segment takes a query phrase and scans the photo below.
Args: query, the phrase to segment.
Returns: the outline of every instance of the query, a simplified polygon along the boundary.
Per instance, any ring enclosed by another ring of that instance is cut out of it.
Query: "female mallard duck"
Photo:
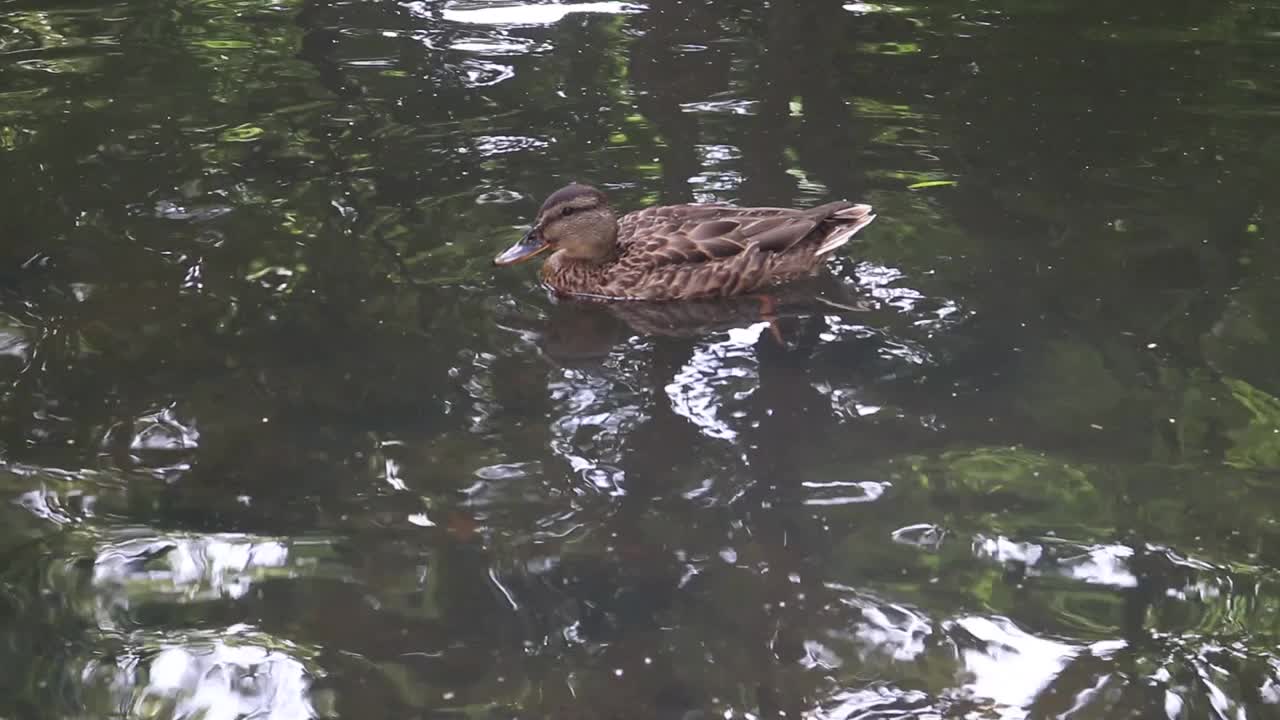
[[[645,208],[616,218],[601,190],[573,183],[549,196],[538,212],[534,225],[521,241],[495,258],[496,265],[508,265],[527,260],[549,249],[555,250],[540,270],[544,283],[557,293],[599,299],[664,301],[743,295],[815,273],[828,256],[874,219],[871,206],[837,201],[806,210],[762,207],[741,208],[725,204],[692,204]]]

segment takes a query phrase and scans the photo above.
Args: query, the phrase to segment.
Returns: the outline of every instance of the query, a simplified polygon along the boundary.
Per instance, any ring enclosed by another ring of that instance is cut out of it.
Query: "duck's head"
[[[495,265],[511,265],[527,260],[549,249],[557,249],[573,260],[592,263],[604,262],[615,253],[618,229],[616,219],[603,193],[594,187],[578,184],[570,184],[549,196],[542,205],[532,227],[520,241],[494,259]]]

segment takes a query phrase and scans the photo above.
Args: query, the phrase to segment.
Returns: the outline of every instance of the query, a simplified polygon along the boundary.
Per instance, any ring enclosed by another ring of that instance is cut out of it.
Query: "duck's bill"
[[[530,230],[520,241],[499,255],[494,260],[495,265],[510,265],[526,261],[550,248],[549,244],[534,230]]]

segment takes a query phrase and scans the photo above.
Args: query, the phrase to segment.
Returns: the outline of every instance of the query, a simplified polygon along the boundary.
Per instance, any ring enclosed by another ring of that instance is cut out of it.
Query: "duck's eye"
[[[571,215],[575,212],[576,208],[572,207],[565,207],[561,213],[562,217],[567,217]]]

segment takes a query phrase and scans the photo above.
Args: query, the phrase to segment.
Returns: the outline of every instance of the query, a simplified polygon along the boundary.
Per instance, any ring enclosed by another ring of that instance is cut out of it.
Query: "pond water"
[[[0,0],[0,667],[0,718],[605,718],[1064,718],[1280,718],[1280,124],[1280,2],[1233,0],[957,0],[896,4],[808,0],[647,0],[569,4],[467,0]],[[604,187],[617,207],[712,200],[803,207],[841,198],[874,203],[880,218],[781,306],[774,327],[736,306],[633,311],[550,300],[529,266],[493,269],[490,258],[521,235],[545,195],[574,178]]]

